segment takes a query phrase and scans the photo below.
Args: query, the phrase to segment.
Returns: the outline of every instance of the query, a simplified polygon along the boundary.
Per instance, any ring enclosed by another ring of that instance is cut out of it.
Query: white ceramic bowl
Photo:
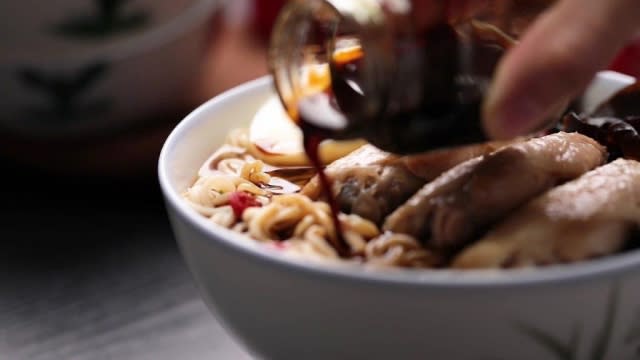
[[[207,47],[211,39],[211,18],[226,0],[68,0],[52,2],[7,0],[2,2],[0,8],[3,18],[0,30],[5,35],[0,37],[0,132],[17,134],[26,138],[59,138],[101,136],[131,127],[185,106],[186,96],[200,74]],[[116,10],[99,11],[101,3],[119,4]]]
[[[273,359],[450,359],[458,360],[525,359],[636,359],[640,336],[640,253],[635,251],[579,264],[528,270],[466,272],[413,270],[379,270],[349,265],[330,266],[290,259],[226,229],[215,226],[190,208],[179,195],[191,184],[200,165],[219,146],[229,129],[247,124],[261,104],[273,94],[270,78],[263,78],[234,89],[208,102],[193,112],[174,130],[163,148],[159,163],[159,177],[173,228],[183,254],[210,309],[232,333],[258,357]],[[588,93],[604,96],[622,85],[616,74],[602,74]]]

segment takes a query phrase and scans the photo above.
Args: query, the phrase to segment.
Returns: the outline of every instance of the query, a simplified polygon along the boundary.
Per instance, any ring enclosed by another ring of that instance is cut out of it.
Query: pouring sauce
[[[365,117],[363,109],[366,105],[366,95],[360,82],[363,78],[363,62],[366,56],[362,48],[356,45],[334,51],[331,63],[324,67],[307,72],[308,94],[300,98],[290,115],[296,120],[303,133],[304,149],[312,165],[316,168],[323,191],[331,208],[336,236],[332,245],[341,256],[349,256],[348,246],[344,240],[338,218],[339,207],[331,191],[331,182],[324,172],[317,148],[323,140],[361,137],[383,150],[399,154],[416,153],[464,144],[475,143],[486,140],[480,121],[480,108],[486,84],[471,76],[460,76],[464,53],[472,52],[483,61],[475,61],[473,72],[490,73],[505,49],[506,41],[502,37],[486,36],[487,31],[475,38],[462,39],[460,34],[449,24],[441,24],[430,29],[421,36],[417,46],[407,48],[405,56],[420,60],[418,68],[423,70],[418,74],[410,73],[417,68],[408,69],[398,66],[396,77],[408,79],[414,76],[420,76],[417,82],[421,86],[415,91],[399,88],[387,97],[388,101],[380,106],[381,112],[373,117]],[[402,82],[393,86],[403,87]]]
[[[329,138],[327,132],[320,128],[316,127],[305,121],[303,115],[301,115],[301,127],[303,134],[303,146],[309,160],[314,168],[316,169],[322,190],[329,204],[331,212],[331,216],[335,231],[335,237],[329,236],[329,240],[334,248],[341,257],[350,257],[349,247],[344,239],[342,225],[339,220],[339,207],[335,197],[332,192],[332,183],[326,174],[321,160],[319,154],[320,143]]]

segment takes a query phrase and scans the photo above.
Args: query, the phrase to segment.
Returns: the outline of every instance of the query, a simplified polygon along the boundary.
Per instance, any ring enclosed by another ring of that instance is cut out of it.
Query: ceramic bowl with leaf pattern
[[[204,104],[181,122],[166,141],[159,160],[159,178],[176,238],[206,302],[227,328],[260,359],[385,359],[486,360],[640,360],[640,251],[636,250],[575,264],[516,270],[486,270],[472,271],[372,268],[360,264],[316,262],[289,256],[218,225],[192,208],[182,196],[208,157],[220,146],[231,129],[248,125],[259,109],[275,95],[271,78],[263,78],[232,90]],[[588,110],[636,80],[617,73],[602,72],[584,95],[582,106]]]
[[[189,88],[197,79],[210,38],[212,16],[221,6],[224,0],[67,0],[47,2],[32,0],[9,0],[0,2],[0,11],[3,15],[0,32],[8,35],[0,38],[0,132],[43,138],[60,138],[102,135],[129,127],[180,106]]]

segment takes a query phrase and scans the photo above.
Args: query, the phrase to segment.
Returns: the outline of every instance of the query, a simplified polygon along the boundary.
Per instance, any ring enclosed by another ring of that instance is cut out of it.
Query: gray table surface
[[[18,168],[5,167],[0,206],[0,359],[23,360],[74,359],[249,359],[248,355],[215,320],[199,297],[189,273],[176,247],[155,180],[151,179],[133,184],[107,180],[54,178]]]

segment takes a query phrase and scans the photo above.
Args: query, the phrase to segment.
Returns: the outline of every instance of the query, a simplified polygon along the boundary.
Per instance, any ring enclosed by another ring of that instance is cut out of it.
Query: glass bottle
[[[506,49],[514,45],[518,37],[534,17],[553,1],[547,0],[449,0],[291,0],[281,13],[272,33],[269,61],[277,92],[291,117],[302,126],[320,131],[328,138],[339,139],[364,138],[381,149],[400,154],[417,152],[486,140],[480,120],[480,107],[498,61]]]

